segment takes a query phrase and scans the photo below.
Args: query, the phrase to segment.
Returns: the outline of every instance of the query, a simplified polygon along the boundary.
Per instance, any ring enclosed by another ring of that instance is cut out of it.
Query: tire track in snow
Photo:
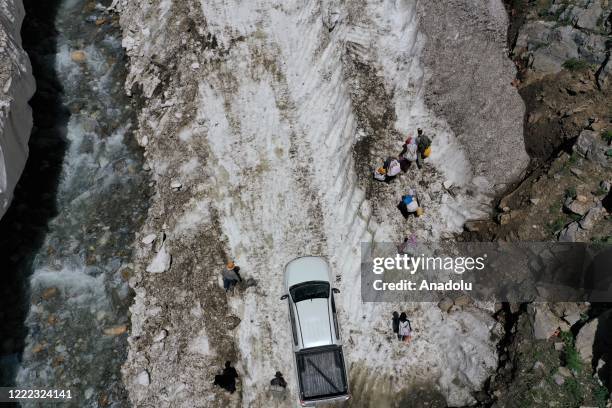
[[[228,172],[229,176],[220,178],[225,190],[217,204],[233,255],[242,269],[244,277],[258,280],[257,288],[249,288],[230,298],[230,306],[243,321],[237,329],[237,338],[241,354],[239,369],[243,371],[243,406],[266,406],[270,404],[267,390],[268,382],[276,370],[281,370],[285,375],[293,392],[297,381],[294,377],[292,354],[288,352],[270,353],[270,350],[286,350],[291,343],[289,330],[277,331],[279,324],[284,328],[286,320],[286,304],[277,299],[283,292],[283,269],[285,264],[295,257],[310,254],[323,255],[328,243],[322,229],[323,217],[318,194],[311,184],[312,149],[303,134],[296,118],[295,108],[275,44],[271,43],[262,28],[265,15],[253,23],[259,27],[256,34],[246,39],[240,49],[230,54],[227,61],[217,71],[232,70],[232,86],[222,83],[214,72],[201,87],[202,105],[201,118],[208,122],[211,130],[208,135],[218,166]],[[290,405],[296,400],[293,394],[285,403]]]

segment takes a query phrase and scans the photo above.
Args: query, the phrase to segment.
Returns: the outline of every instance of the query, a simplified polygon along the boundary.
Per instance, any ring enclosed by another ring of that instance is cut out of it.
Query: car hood
[[[327,298],[319,298],[301,301],[295,304],[297,309],[298,321],[301,328],[303,347],[307,348],[333,344],[330,316]]]
[[[319,281],[330,282],[329,267],[326,261],[320,257],[307,256],[295,259],[288,263],[285,268],[285,276],[287,289],[294,285],[309,281]]]

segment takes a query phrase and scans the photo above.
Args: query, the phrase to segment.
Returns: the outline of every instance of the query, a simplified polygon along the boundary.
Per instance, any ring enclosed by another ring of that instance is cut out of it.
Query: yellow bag
[[[424,150],[424,157],[429,157],[431,153],[431,148],[430,146],[428,147]]]

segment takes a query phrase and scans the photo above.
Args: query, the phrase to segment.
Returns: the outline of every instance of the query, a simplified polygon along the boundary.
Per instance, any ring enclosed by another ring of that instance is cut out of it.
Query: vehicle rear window
[[[329,283],[325,282],[310,282],[296,285],[290,288],[290,293],[294,303],[297,303],[301,301],[310,299],[319,298],[329,298],[330,287]]]

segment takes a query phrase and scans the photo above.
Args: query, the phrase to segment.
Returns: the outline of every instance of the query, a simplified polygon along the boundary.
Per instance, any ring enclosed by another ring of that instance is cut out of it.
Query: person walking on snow
[[[407,317],[406,313],[402,312],[399,318],[399,322],[398,339],[407,343],[409,343],[411,339],[411,324]]]
[[[234,288],[237,283],[242,280],[242,279],[239,273],[240,268],[232,261],[229,261],[226,266],[226,268],[222,271],[223,283],[224,288],[226,292]]]
[[[232,395],[236,390],[236,378],[238,378],[238,374],[235,368],[231,366],[230,361],[226,361],[224,370],[221,375],[216,375],[214,380],[214,384],[219,386],[227,391]]]
[[[399,155],[400,159],[401,170],[406,171],[410,168],[412,163],[418,161],[418,149],[417,140],[410,134],[406,140],[403,146],[402,150]]]
[[[401,166],[399,160],[395,158],[391,157],[389,157],[384,163],[384,168],[386,169],[388,178],[392,178],[398,175],[401,171]]]
[[[425,158],[429,157],[431,150],[431,140],[424,134],[422,129],[418,127],[417,132],[418,133],[417,140],[417,148],[418,152],[417,157],[417,166],[419,169],[422,168],[423,162]]]
[[[274,378],[270,381],[270,384],[273,390],[278,391],[282,391],[287,387],[287,383],[282,374],[280,371],[277,371]]]
[[[401,340],[401,336],[399,334],[399,314],[397,311],[393,311],[392,318],[392,328],[393,332],[397,337],[400,341]]]
[[[406,219],[413,214],[418,217],[424,213],[423,209],[419,207],[418,200],[415,193],[413,189],[410,189],[406,195],[402,196],[400,203],[397,206],[401,213],[404,217]]]

